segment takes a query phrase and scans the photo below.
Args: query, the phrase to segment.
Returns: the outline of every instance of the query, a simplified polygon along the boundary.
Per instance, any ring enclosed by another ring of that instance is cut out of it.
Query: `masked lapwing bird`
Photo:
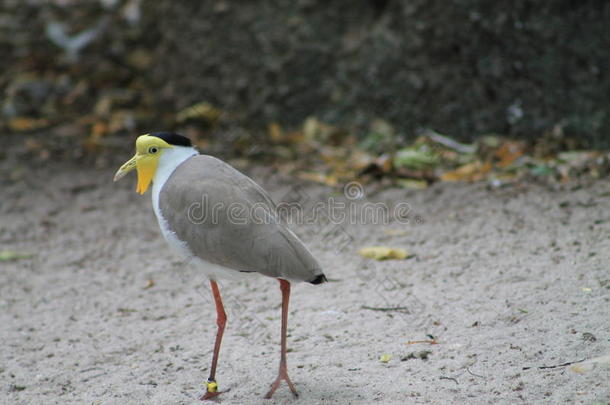
[[[203,274],[208,277],[216,307],[217,323],[217,332],[206,392],[200,399],[210,399],[219,394],[216,378],[216,369],[222,337],[227,319],[217,282],[221,278],[237,278],[257,273],[264,276],[276,278],[279,282],[282,298],[281,323],[281,354],[278,376],[264,398],[270,398],[284,379],[294,395],[299,396],[287,372],[286,355],[286,343],[288,308],[291,282],[304,281],[314,284],[325,283],[326,278],[317,261],[297,236],[279,221],[276,205],[265,191],[251,179],[217,158],[200,154],[186,137],[173,133],[152,133],[136,138],[136,155],[117,170],[114,180],[118,180],[133,169],[137,171],[137,192],[144,195],[152,181],[152,206],[162,233],[168,244],[187,258],[192,259]]]

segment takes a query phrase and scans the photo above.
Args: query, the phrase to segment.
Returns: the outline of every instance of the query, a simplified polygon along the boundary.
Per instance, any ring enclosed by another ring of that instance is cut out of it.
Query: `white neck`
[[[199,154],[193,147],[179,146],[175,146],[171,148],[162,149],[157,168],[153,179],[152,194],[153,208],[158,219],[160,218],[159,205],[159,195],[164,184],[179,165],[192,156]]]

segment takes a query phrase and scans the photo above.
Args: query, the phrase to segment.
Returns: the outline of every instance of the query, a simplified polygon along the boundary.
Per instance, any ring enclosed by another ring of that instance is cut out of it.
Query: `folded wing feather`
[[[266,192],[252,180],[219,159],[205,155],[197,155],[187,160],[176,168],[162,189],[159,201],[161,212],[169,227],[179,239],[185,242],[192,254],[212,263],[238,271],[260,273],[267,276],[296,280],[311,281],[323,274],[320,265],[303,244],[286,226],[279,221],[275,210],[276,206]]]

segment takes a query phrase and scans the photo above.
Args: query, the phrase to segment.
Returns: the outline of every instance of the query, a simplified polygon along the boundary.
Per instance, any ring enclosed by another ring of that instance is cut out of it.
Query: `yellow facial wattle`
[[[162,139],[148,135],[142,135],[137,138],[136,143],[136,154],[128,161],[119,168],[114,177],[114,181],[117,181],[135,168],[137,171],[138,179],[136,191],[141,194],[144,194],[148,188],[156,172],[161,154],[163,149],[174,147]]]
[[[158,153],[157,155],[151,156],[144,155],[136,159],[136,167],[138,180],[137,185],[136,191],[141,194],[144,194],[148,188],[152,180],[157,168],[159,159]]]

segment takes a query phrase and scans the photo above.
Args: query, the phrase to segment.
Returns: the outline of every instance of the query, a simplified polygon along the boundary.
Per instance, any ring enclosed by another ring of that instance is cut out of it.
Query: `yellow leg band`
[[[216,382],[214,381],[206,381],[207,392],[217,392],[218,386]]]

